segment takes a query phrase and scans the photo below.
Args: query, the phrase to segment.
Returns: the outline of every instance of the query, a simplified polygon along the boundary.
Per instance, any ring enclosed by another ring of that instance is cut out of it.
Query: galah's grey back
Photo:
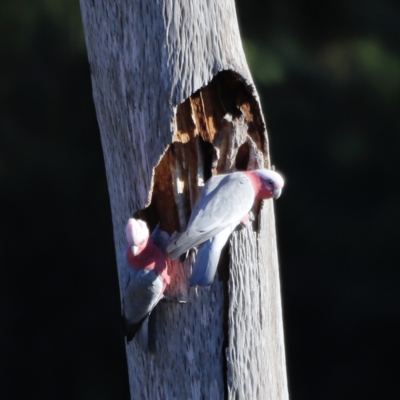
[[[240,172],[212,177],[205,185],[193,210],[186,231],[168,246],[167,251],[172,252],[171,257],[173,259],[186,252],[195,246],[199,246],[190,281],[190,286],[207,286],[211,284],[214,278],[222,249],[234,229],[249,212],[254,202],[255,193],[250,179]]]
[[[173,259],[217,235],[228,228],[232,231],[249,212],[254,202],[255,193],[253,187],[249,178],[240,172],[224,175],[219,175],[211,178],[204,187],[196,203],[191,215],[188,225],[187,230],[184,232],[168,246],[167,251],[171,253],[171,258]]]
[[[132,339],[140,328],[143,322],[149,315],[160,299],[164,287],[163,279],[159,276],[155,270],[136,270],[130,266],[124,256],[124,268],[127,268],[127,273],[122,292],[122,303],[125,328],[128,342]]]

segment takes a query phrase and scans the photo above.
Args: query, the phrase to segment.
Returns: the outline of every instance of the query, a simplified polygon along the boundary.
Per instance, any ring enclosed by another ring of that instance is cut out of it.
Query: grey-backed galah
[[[123,315],[126,338],[128,343],[132,340],[159,301],[163,298],[163,294],[170,281],[165,257],[161,250],[153,243],[149,233],[149,229],[144,221],[131,218],[128,221],[126,228],[126,236],[128,244],[123,259],[123,268],[126,268],[126,279],[122,289],[122,301]]]
[[[171,253],[171,259],[175,259],[192,248],[199,246],[190,281],[190,286],[209,286],[214,278],[222,249],[232,232],[238,224],[249,225],[249,214],[256,199],[262,199],[279,198],[284,184],[283,178],[276,171],[265,169],[258,170],[238,172],[215,176],[209,179],[203,189],[193,209],[186,231],[170,243],[166,250]]]

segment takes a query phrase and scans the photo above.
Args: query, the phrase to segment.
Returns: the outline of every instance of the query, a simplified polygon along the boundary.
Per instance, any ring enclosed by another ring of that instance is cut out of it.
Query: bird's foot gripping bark
[[[188,259],[190,259],[189,260],[190,265],[193,265],[195,261],[198,250],[198,249],[199,248],[195,247],[191,249],[182,254],[179,258],[180,262],[183,263]]]
[[[166,302],[170,302],[174,303],[185,304],[187,301],[182,297],[178,296],[176,297],[164,294],[162,299],[161,300],[161,301]]]
[[[248,228],[250,225],[255,219],[255,217],[254,215],[251,211],[243,217],[240,222],[240,226],[243,228]]]

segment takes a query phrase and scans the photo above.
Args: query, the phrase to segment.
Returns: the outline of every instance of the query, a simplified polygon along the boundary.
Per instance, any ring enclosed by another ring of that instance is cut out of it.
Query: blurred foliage
[[[390,0],[318,2],[313,0],[275,2],[256,0],[237,0],[238,16],[248,61],[259,92],[268,128],[273,163],[287,178],[284,196],[276,203],[290,392],[292,399],[394,399],[400,396],[397,381],[400,294],[397,288],[400,276],[397,231],[400,221],[398,173],[398,156],[400,144],[400,3]],[[69,0],[3,0],[0,4],[0,172],[2,216],[0,248],[0,285],[1,317],[7,322],[0,333],[2,386],[7,393],[0,398],[81,399],[128,399],[127,373],[122,334],[119,330],[119,299],[108,197],[100,142],[91,93],[90,80],[78,2]]]

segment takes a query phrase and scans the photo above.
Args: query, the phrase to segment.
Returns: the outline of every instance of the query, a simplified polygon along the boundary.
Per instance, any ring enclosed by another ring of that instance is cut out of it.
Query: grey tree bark
[[[102,141],[112,212],[115,243],[117,255],[125,245],[124,229],[127,219],[133,215],[145,219],[152,230],[157,225],[170,235],[185,228],[199,189],[211,175],[261,167],[270,167],[267,135],[258,97],[243,52],[233,0],[196,1],[176,0],[80,0],[93,86],[93,94]],[[221,259],[217,277],[209,289],[189,289],[190,258],[184,263],[168,261],[172,282],[168,290],[170,295],[184,297],[187,304],[160,303],[155,309],[157,333],[156,352],[146,354],[134,339],[127,347],[131,399],[288,399],[273,201],[255,205],[253,212],[257,217],[251,228],[234,233]],[[124,272],[118,267],[120,283]]]

